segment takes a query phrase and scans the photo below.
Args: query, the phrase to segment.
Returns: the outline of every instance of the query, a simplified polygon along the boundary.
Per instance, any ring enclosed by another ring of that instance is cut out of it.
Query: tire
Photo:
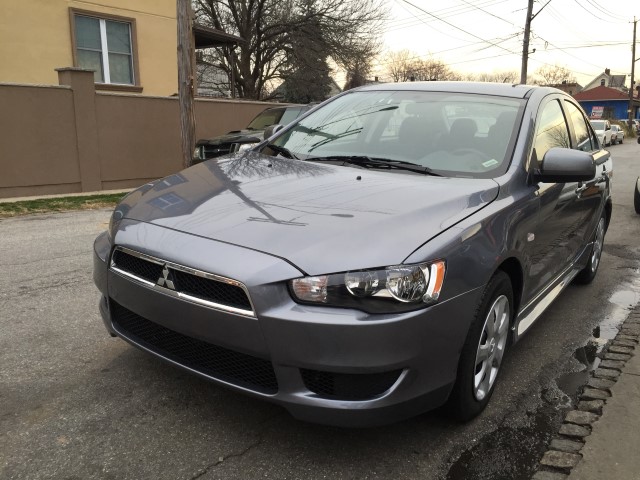
[[[510,342],[509,334],[513,312],[513,289],[508,275],[499,270],[490,280],[485,289],[474,319],[466,338],[459,361],[456,381],[449,398],[447,407],[451,416],[460,421],[468,421],[480,414],[486,407],[492,395],[504,356]]]
[[[588,284],[593,281],[597,273],[598,268],[600,264],[606,230],[607,220],[606,215],[604,212],[599,221],[593,239],[593,245],[589,257],[589,262],[575,277],[574,282],[580,284]]]
[[[637,214],[640,214],[640,176],[636,181],[636,183],[634,191],[634,207]]]

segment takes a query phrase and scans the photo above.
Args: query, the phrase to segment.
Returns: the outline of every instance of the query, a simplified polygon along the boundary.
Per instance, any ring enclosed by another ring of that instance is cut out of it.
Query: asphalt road
[[[184,373],[106,334],[97,311],[98,294],[91,280],[91,246],[93,238],[106,227],[109,212],[96,211],[30,216],[0,221],[0,479],[86,479],[90,478],[145,479],[446,479],[528,478],[582,380],[595,351],[625,317],[628,307],[639,301],[640,218],[632,208],[632,183],[640,173],[640,145],[630,142],[610,148],[614,158],[614,212],[598,277],[587,287],[570,286],[507,357],[497,389],[485,414],[465,425],[452,423],[437,411],[389,427],[361,430],[344,430],[297,422],[279,407],[234,393]]]

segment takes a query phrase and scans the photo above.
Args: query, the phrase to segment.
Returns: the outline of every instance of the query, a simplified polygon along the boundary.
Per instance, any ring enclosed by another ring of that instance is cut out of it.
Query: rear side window
[[[559,103],[557,100],[553,100],[544,106],[543,111],[539,114],[538,125],[534,146],[534,160],[537,166],[539,166],[544,156],[548,150],[555,147],[566,148],[571,148],[570,138],[565,118]]]
[[[586,120],[579,108],[572,103],[565,100],[565,105],[568,115],[573,126],[576,137],[576,144],[574,148],[581,151],[590,152],[594,150],[597,143],[594,143]]]

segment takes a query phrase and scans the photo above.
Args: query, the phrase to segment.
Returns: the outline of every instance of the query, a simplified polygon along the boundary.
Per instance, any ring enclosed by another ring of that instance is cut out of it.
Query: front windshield
[[[605,128],[605,126],[604,121],[591,121],[591,123],[592,127],[596,130],[604,130]]]
[[[318,109],[274,140],[273,144],[301,160],[316,160],[351,157],[368,158],[393,162],[408,162],[444,175],[480,177],[489,178],[505,172],[508,165],[524,100],[473,94],[412,91],[365,91],[346,94]]]

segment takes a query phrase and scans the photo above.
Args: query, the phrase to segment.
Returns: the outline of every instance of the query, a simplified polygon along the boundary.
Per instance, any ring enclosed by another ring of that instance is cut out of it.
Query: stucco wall
[[[76,132],[73,102],[73,93],[69,87],[46,87],[11,85],[0,85],[0,196],[5,197],[16,196],[30,192],[35,195],[48,193],[79,192],[81,188],[76,139]]]
[[[0,187],[0,197],[22,196],[134,187],[154,179],[174,173],[182,169],[178,101],[176,97],[154,97],[125,94],[97,93],[93,89],[93,76],[91,72],[67,70],[60,73],[61,82],[69,86],[33,86],[0,84]],[[196,100],[196,111],[197,138],[213,137],[244,126],[259,112],[272,105],[264,102],[248,102],[225,100]]]
[[[109,14],[134,19],[137,32],[137,55],[142,93],[148,95],[170,95],[177,92],[177,60],[176,5],[175,0],[115,0],[87,1],[65,0],[2,0],[0,7],[0,82],[51,84],[58,83],[55,68],[63,66],[74,66],[69,8],[92,12]]]

